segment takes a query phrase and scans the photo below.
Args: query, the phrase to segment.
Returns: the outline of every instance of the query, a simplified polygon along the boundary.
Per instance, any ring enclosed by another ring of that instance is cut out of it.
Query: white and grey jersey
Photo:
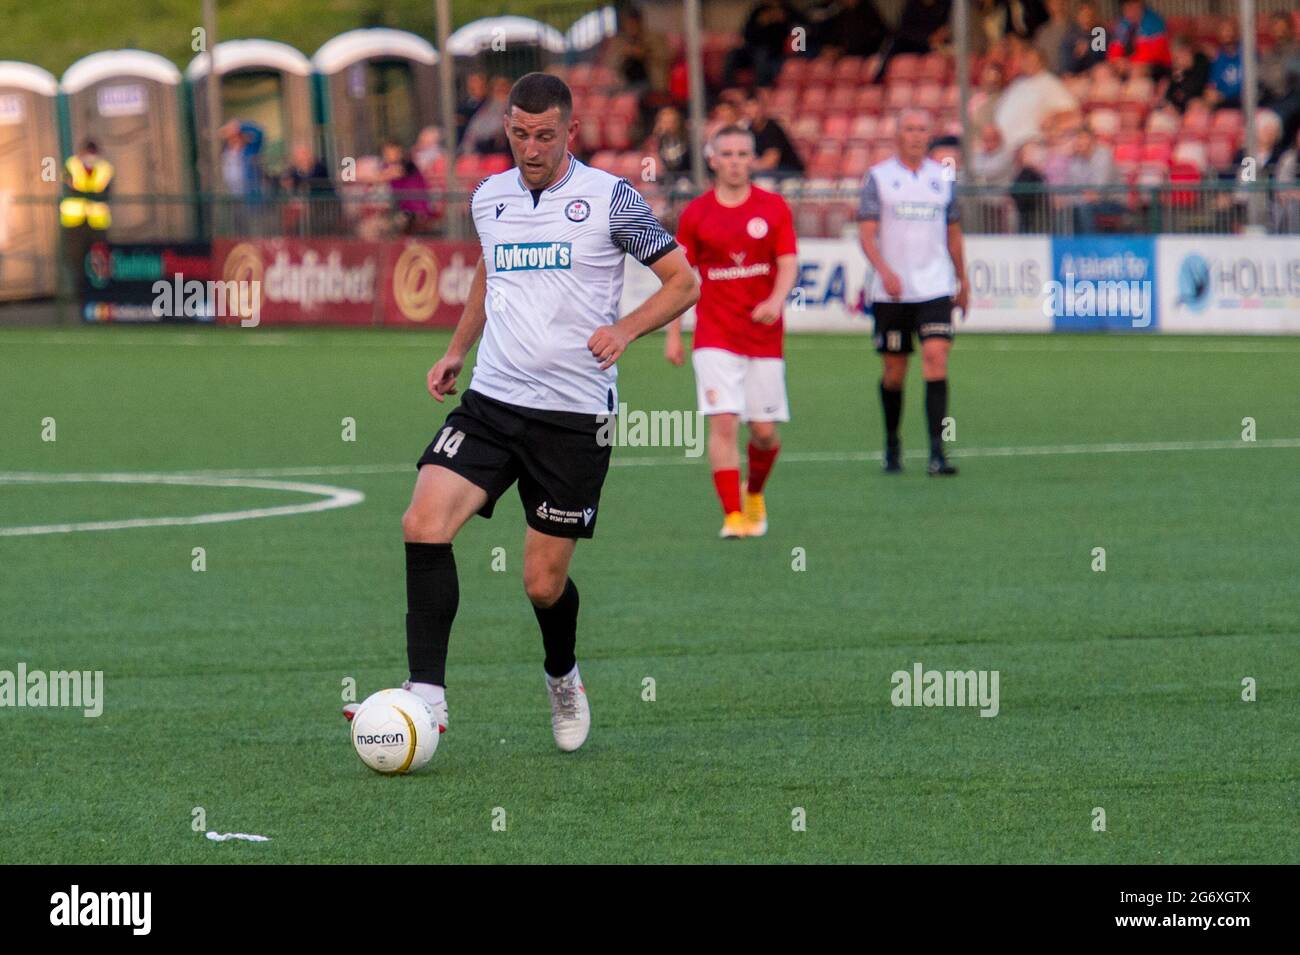
[[[859,221],[872,220],[880,223],[877,240],[885,262],[900,278],[903,288],[901,297],[894,299],[886,293],[879,275],[874,276],[870,292],[873,301],[921,302],[956,294],[957,282],[947,243],[948,225],[961,220],[954,183],[940,163],[927,158],[916,171],[907,168],[895,157],[873,166],[865,176],[857,216]]]
[[[617,410],[616,367],[603,370],[586,345],[595,330],[617,320],[626,254],[649,266],[677,244],[628,181],[589,167],[570,156],[568,171],[557,183],[533,195],[515,169],[483,179],[470,198],[470,209],[482,247],[487,278],[486,321],[470,388],[501,401],[534,409],[600,414]]]

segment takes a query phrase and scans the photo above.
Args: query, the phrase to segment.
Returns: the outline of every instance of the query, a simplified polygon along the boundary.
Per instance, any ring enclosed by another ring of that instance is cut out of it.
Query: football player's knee
[[[556,603],[564,592],[567,574],[558,573],[549,567],[526,567],[524,571],[524,588],[529,599],[535,606],[548,607]]]
[[[761,449],[767,450],[779,446],[779,434],[775,425],[768,423],[753,423],[751,427],[751,439],[755,446]]]
[[[947,369],[947,355],[941,352],[925,356],[923,362],[923,375],[928,380],[939,380],[946,377]]]
[[[431,508],[411,506],[404,513],[402,519],[403,536],[406,541],[428,543],[447,543],[451,541],[444,522]]]

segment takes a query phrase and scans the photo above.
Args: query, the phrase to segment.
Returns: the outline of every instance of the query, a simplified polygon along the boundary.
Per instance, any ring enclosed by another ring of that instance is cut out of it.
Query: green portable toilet
[[[58,201],[62,171],[62,154],[58,140],[57,79],[47,71],[25,63],[0,60],[0,301],[52,296],[58,288]]]
[[[326,148],[331,167],[337,171],[341,158],[377,155],[383,142],[391,139],[408,148],[413,145],[420,130],[438,123],[437,81],[436,66],[439,56],[431,44],[413,33],[385,28],[351,30],[326,42],[311,59],[323,84],[323,105],[327,120]]]
[[[111,190],[112,225],[107,236],[114,242],[162,242],[189,239],[191,178],[189,172],[187,138],[180,105],[181,72],[169,61],[153,53],[137,50],[117,50],[94,53],[72,64],[63,75],[60,85],[66,102],[70,140],[65,144],[70,155],[88,138],[97,142],[100,154],[113,165],[115,172]]]
[[[258,39],[243,39],[218,43],[213,52],[220,81],[221,116],[223,121],[240,120],[255,123],[263,130],[264,138],[260,155],[263,171],[272,179],[284,171],[295,145],[316,146],[315,139],[311,62],[298,50],[284,43]],[[202,192],[211,191],[213,183],[205,138],[209,133],[207,110],[208,54],[201,54],[193,59],[186,69],[186,79],[191,88],[195,134],[198,141],[197,164]]]

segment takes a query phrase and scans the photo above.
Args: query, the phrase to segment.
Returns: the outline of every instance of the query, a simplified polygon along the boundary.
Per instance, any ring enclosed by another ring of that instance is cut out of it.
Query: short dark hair
[[[711,138],[712,141],[716,141],[725,136],[735,135],[739,135],[747,137],[751,140],[752,145],[755,141],[755,137],[751,129],[747,127],[734,124],[730,124],[722,127],[715,132]]]
[[[566,83],[558,77],[547,73],[531,72],[518,79],[511,88],[507,105],[507,112],[516,106],[524,112],[532,114],[541,114],[553,107],[558,107],[562,117],[568,117],[572,112],[572,94]]]

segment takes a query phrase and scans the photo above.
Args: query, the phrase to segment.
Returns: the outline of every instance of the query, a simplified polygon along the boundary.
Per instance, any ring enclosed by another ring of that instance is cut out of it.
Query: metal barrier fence
[[[1068,188],[1022,183],[1011,186],[958,186],[964,231],[974,234],[1233,234],[1246,231],[1251,202],[1263,205],[1266,232],[1300,236],[1300,184],[1211,182]],[[256,199],[203,196],[115,196],[109,204],[115,221],[105,237],[112,243],[201,243],[224,238],[329,238],[380,241],[408,235],[430,238],[473,238],[468,218],[467,192],[396,192],[364,189],[311,197],[269,195]],[[105,235],[57,229],[58,203],[45,198],[11,198],[11,214],[25,227],[12,230],[0,252],[0,299],[40,297],[72,289],[88,243]],[[803,238],[840,237],[854,228],[860,183],[849,180],[836,182],[791,179],[766,183],[781,192],[793,210],[797,233]],[[656,215],[672,231],[683,208],[697,194],[686,179],[651,185],[644,191]]]

